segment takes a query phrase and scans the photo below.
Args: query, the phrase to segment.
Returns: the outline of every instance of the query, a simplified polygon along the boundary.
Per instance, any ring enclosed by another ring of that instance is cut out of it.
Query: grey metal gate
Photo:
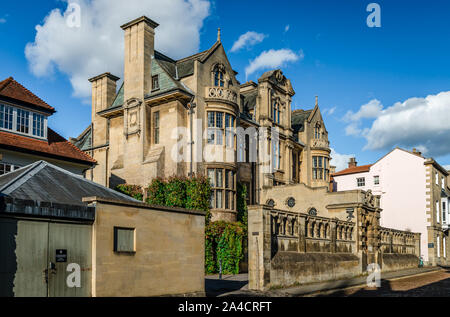
[[[46,222],[14,219],[10,218],[0,218],[0,296],[33,297],[82,297],[91,296],[92,259],[91,253],[92,229],[91,225]],[[70,263],[80,267],[80,287],[69,287],[67,279],[73,272],[66,271]],[[57,251],[64,255],[57,257]]]

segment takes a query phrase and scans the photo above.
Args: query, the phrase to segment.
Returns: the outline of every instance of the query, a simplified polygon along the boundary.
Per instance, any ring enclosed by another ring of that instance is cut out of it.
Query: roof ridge
[[[37,101],[41,102],[44,106],[48,107],[50,110],[55,111],[55,108],[51,106],[46,102],[39,97],[13,78],[14,77],[9,77],[6,81],[7,85],[6,83],[3,87],[0,87],[1,88],[0,91],[7,87],[8,86],[12,83],[17,85],[26,92],[31,99],[37,99]],[[12,98],[17,99],[17,98],[12,97]],[[22,100],[22,101],[27,102],[27,101]]]
[[[8,194],[7,189],[13,185],[17,182],[21,181],[21,184],[19,184],[19,186],[29,179],[38,173],[44,167],[47,162],[40,160],[28,165],[29,169],[25,171],[14,178],[9,182],[4,185],[4,186],[0,188],[0,192],[4,194]],[[39,168],[40,169],[35,172],[37,173],[30,174],[34,169]],[[44,164],[41,163],[46,163]]]
[[[86,153],[80,149],[72,143],[50,128],[47,128],[50,130],[58,136],[65,140],[64,142],[68,144],[77,151],[81,154],[87,159],[93,163],[97,163],[97,161]]]
[[[10,76],[10,77],[0,82],[0,91],[2,90],[11,83],[12,80],[14,80],[13,77]]]

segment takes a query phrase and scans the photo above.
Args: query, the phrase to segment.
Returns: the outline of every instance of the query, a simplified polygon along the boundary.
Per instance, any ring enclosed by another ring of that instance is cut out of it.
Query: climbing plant
[[[143,196],[143,190],[141,186],[135,185],[125,184],[121,184],[116,187],[116,190],[135,199],[142,201],[143,201],[144,194]]]

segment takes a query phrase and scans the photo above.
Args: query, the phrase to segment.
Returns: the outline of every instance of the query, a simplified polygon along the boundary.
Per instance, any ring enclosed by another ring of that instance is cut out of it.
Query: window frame
[[[236,192],[237,188],[236,183],[236,172],[232,169],[228,168],[216,167],[207,167],[207,176],[210,181],[211,189],[210,209],[215,210],[229,210],[233,211],[236,210]],[[218,181],[219,175],[221,179],[220,185]],[[213,175],[214,179],[209,176]]]
[[[152,91],[155,91],[160,90],[159,74],[155,75],[153,75],[152,78]],[[156,81],[156,86],[155,84]]]
[[[11,132],[39,139],[47,140],[48,134],[47,128],[48,116],[42,113],[13,105],[4,102],[0,102],[0,130]],[[8,120],[5,119],[8,115]],[[7,122],[8,126],[5,126]]]
[[[360,177],[356,179],[357,185],[357,187],[363,187],[367,186],[365,184],[365,177]]]
[[[114,226],[113,231],[114,229],[114,247],[113,249],[114,253],[119,254],[128,254],[132,255],[136,254],[136,228],[130,228]],[[118,242],[119,236],[119,231],[132,231],[132,237],[133,241],[132,242],[133,246],[132,246],[131,250],[119,250],[119,240]]]
[[[160,111],[158,110],[153,113],[153,142],[155,145],[159,145],[160,143]]]
[[[380,177],[381,176],[378,175],[374,176],[374,185],[380,185]]]

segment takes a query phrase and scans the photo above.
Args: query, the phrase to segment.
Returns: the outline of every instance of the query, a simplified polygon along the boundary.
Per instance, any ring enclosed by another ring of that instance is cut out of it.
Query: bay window
[[[210,181],[211,187],[211,192],[210,209],[218,209],[235,210],[235,196],[236,190],[235,177],[236,173],[232,170],[219,168],[212,168],[207,170],[207,174]]]
[[[224,134],[226,139],[226,146],[230,148],[234,148],[234,139],[235,135],[234,131],[235,127],[235,118],[233,115],[222,112],[207,112],[208,128],[208,144],[214,145],[223,145],[223,140]]]
[[[329,176],[329,161],[328,157],[317,156],[313,156],[313,179],[316,180],[328,180]]]

